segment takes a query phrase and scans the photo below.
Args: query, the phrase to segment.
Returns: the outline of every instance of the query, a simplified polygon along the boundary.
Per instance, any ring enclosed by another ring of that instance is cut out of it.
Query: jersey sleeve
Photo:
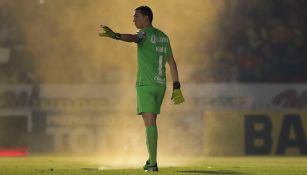
[[[139,31],[138,31],[136,35],[137,37],[137,43],[139,44],[143,43],[146,37],[146,35],[145,31],[141,30]]]
[[[166,48],[166,57],[167,61],[169,58],[169,56],[170,58],[173,54],[170,42],[169,38],[168,37],[168,42]]]

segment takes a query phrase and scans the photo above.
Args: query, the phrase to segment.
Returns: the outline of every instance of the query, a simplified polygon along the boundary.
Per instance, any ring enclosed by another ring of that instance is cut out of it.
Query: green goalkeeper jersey
[[[168,36],[158,29],[153,27],[146,27],[137,33],[138,38],[137,49],[138,58],[137,61],[137,71],[136,86],[150,85],[157,86],[166,86],[166,72],[165,65],[168,58],[172,55],[172,51],[168,37]]]

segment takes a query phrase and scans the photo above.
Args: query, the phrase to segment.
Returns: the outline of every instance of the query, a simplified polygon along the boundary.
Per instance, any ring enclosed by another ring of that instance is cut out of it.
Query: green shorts
[[[148,112],[149,113],[160,114],[160,109],[165,93],[166,87],[154,86],[138,86],[136,87],[137,97],[137,114],[139,115],[142,113]]]

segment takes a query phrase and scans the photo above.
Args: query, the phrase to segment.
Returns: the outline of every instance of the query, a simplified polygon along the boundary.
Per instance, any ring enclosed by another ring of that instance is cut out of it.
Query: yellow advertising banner
[[[257,111],[209,111],[204,113],[204,151],[206,155],[215,155],[219,156],[228,155],[307,155],[307,150],[306,138],[307,130],[307,112],[297,111],[285,111],[279,112]]]

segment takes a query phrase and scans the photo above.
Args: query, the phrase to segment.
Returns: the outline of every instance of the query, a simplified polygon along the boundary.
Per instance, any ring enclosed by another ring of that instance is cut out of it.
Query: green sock
[[[158,134],[157,127],[155,126],[148,126],[150,127],[146,127],[146,135],[147,145],[149,156],[150,164],[152,164],[152,165],[156,163],[157,161],[156,162],[157,152],[157,144]]]

